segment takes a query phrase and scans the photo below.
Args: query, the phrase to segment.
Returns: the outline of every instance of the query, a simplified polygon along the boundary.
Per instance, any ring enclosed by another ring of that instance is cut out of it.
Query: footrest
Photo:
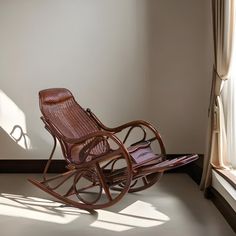
[[[141,167],[139,171],[140,171],[143,173],[147,173],[162,172],[180,167],[190,163],[198,159],[200,157],[196,154],[191,154],[189,155],[183,156],[176,158],[167,160],[160,162],[157,164],[146,167]]]

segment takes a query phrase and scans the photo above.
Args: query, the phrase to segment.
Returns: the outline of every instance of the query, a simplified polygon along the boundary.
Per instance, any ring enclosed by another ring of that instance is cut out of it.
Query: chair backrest
[[[39,94],[40,108],[42,113],[44,117],[52,123],[62,134],[68,138],[80,138],[88,134],[100,130],[96,124],[86,112],[75,100],[71,92],[64,88],[51,88],[53,89],[48,89],[40,91]]]
[[[44,119],[51,125],[56,128],[53,130],[48,127],[51,133],[58,138],[62,146],[63,152],[66,157],[70,159],[78,159],[78,155],[81,149],[81,147],[74,148],[73,150],[70,150],[73,145],[66,143],[63,137],[70,138],[80,138],[88,134],[95,132],[99,130],[99,128],[95,122],[79,104],[75,100],[71,92],[64,88],[52,88],[50,89],[46,89],[39,92],[39,96],[40,108]],[[98,153],[103,149],[101,144],[94,148],[93,152]]]

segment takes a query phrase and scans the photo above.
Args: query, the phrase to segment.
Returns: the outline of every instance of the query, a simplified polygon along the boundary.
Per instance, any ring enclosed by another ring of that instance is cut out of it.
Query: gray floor
[[[26,174],[0,174],[0,236],[48,236],[54,235],[58,236],[89,235],[131,235],[179,236],[187,235],[196,236],[231,236],[236,235],[219,212],[211,202],[205,199],[195,183],[186,174],[166,174],[158,184],[144,191],[134,194],[128,194],[119,202],[114,206],[107,209],[97,211],[97,214],[92,215],[84,211],[78,209],[67,207],[62,207],[60,203],[56,202],[45,193],[36,188],[26,181],[26,177],[32,177],[32,175]]]

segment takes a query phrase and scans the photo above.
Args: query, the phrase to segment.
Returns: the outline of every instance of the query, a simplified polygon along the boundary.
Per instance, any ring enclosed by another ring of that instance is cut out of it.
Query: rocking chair
[[[108,128],[94,115],[90,109],[83,109],[75,100],[71,92],[63,88],[54,88],[39,91],[40,108],[43,116],[41,118],[44,123],[46,128],[52,136],[54,140],[54,145],[50,156],[44,170],[42,181],[38,181],[34,179],[29,179],[29,181],[44,191],[50,194],[65,204],[87,210],[98,209],[108,207],[116,203],[127,193],[141,191],[155,184],[162,176],[165,171],[185,165],[197,159],[198,155],[190,155],[168,160],[166,158],[166,153],[164,145],[160,135],[156,129],[150,124],[144,121],[139,120],[130,122],[115,128]],[[57,140],[60,144],[65,161],[67,170],[63,173],[57,174],[52,176],[48,174],[50,164],[57,145]]]

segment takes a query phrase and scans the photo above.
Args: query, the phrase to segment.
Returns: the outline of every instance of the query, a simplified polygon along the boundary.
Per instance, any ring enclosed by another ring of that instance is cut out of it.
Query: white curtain
[[[229,75],[230,79],[227,82],[223,90],[223,104],[225,111],[226,126],[227,144],[227,153],[229,161],[229,167],[232,168],[236,169],[236,44],[235,46],[236,38],[236,24],[234,24],[233,45],[232,56]],[[234,7],[234,16],[236,13],[236,7]]]
[[[204,168],[200,188],[206,190],[211,184],[212,165],[216,168],[228,168],[229,162],[227,146],[226,131],[224,107],[222,104],[222,90],[229,77],[229,70],[231,62],[233,30],[234,20],[234,0],[212,0],[213,39],[214,45],[214,59],[212,87],[210,104],[209,109],[208,126],[207,147],[204,159]]]

